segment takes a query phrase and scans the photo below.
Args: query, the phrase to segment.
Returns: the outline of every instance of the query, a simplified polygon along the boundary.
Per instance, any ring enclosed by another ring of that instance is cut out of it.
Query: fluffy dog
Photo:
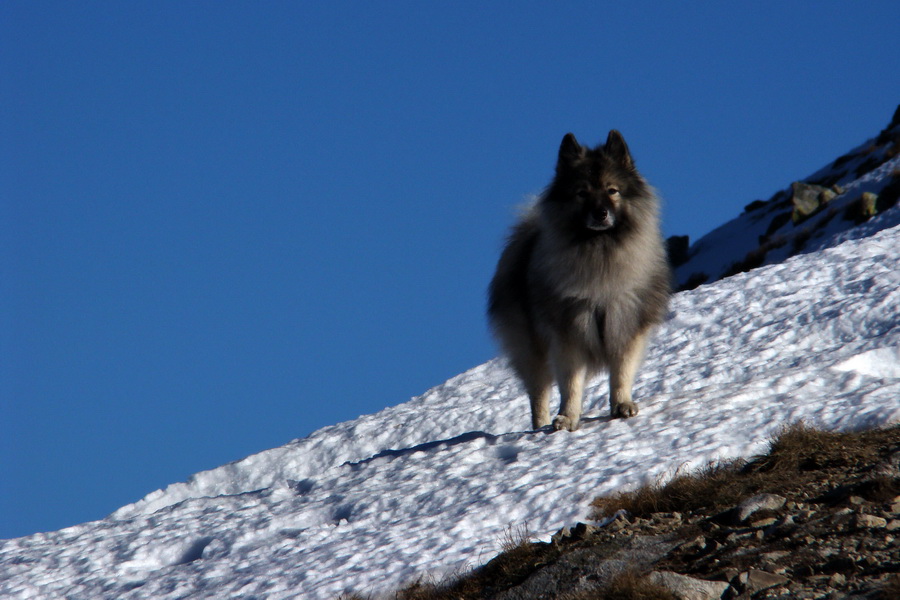
[[[534,429],[551,424],[549,408],[550,388],[555,377],[562,398],[559,414],[551,421],[554,429],[575,431],[579,426],[585,377],[607,368],[610,374],[610,406],[612,417],[633,417],[639,410],[632,398],[632,387],[651,329],[663,320],[667,309],[671,276],[659,227],[659,200],[637,169],[622,135],[613,129],[604,144],[592,149],[581,146],[570,132],[561,141],[554,180],[513,229],[490,284],[488,314],[492,330],[529,395]]]

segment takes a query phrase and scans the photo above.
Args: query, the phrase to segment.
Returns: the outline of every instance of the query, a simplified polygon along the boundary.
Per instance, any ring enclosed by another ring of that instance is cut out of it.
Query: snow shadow
[[[499,434],[493,434],[481,431],[471,431],[450,438],[426,442],[406,448],[398,449],[385,449],[370,457],[357,461],[348,461],[343,464],[352,468],[356,468],[381,458],[393,458],[407,456],[419,452],[426,452],[438,449],[443,449],[480,440],[485,440],[492,445],[505,438],[518,437],[534,434],[542,434],[547,435],[557,433],[549,426],[537,430]],[[506,462],[515,462],[519,450],[511,446],[505,450],[501,448],[498,452],[498,458]],[[585,421],[598,421],[609,420],[602,417],[582,419]]]
[[[386,449],[368,458],[353,462],[349,461],[343,464],[352,468],[361,466],[378,459],[392,457],[390,458],[406,456],[419,452],[425,452],[439,448],[445,448],[467,443],[480,439],[485,439],[490,442],[494,442],[502,436],[479,431],[473,431],[464,433],[449,439],[430,441],[407,448],[399,449]]]

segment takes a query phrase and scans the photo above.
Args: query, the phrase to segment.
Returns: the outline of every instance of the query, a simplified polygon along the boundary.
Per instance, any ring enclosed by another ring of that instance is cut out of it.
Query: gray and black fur
[[[552,381],[557,380],[561,397],[560,413],[552,422],[555,429],[577,430],[582,409],[582,396],[586,377],[604,368],[610,371],[610,404],[612,417],[632,417],[639,411],[630,394],[651,328],[663,320],[670,292],[671,277],[658,224],[658,198],[637,170],[622,135],[613,129],[605,144],[592,149],[581,146],[570,132],[562,139],[554,180],[532,208],[513,229],[490,284],[488,314],[492,329],[529,394],[534,429],[550,424],[549,400]]]

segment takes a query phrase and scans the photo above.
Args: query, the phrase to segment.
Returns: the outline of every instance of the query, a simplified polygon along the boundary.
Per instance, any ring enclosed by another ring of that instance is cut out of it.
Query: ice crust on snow
[[[0,541],[0,597],[14,599],[96,598],[143,599],[207,598],[332,599],[343,593],[381,594],[423,575],[441,576],[483,563],[497,552],[507,528],[522,525],[541,538],[586,517],[590,499],[712,461],[760,453],[781,425],[801,419],[814,426],[844,430],[876,427],[900,421],[900,207],[894,207],[852,233],[840,232],[821,242],[823,249],[676,295],[665,323],[658,329],[634,389],[642,413],[630,420],[609,420],[604,375],[588,384],[585,422],[578,432],[529,431],[528,400],[503,360],[496,359],[468,371],[406,403],[317,431],[308,437],[193,476],[120,509],[106,519],[53,532]]]

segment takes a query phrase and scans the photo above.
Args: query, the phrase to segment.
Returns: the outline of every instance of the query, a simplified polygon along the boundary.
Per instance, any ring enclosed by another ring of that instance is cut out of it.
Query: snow
[[[854,371],[867,376],[879,378],[900,378],[900,347],[881,347],[857,355],[834,366],[834,368],[841,371]]]
[[[537,538],[546,539],[560,527],[585,519],[592,499],[716,460],[758,454],[782,425],[799,420],[827,429],[852,430],[900,422],[900,207],[874,218],[866,236],[823,245],[823,249],[675,295],[666,321],[657,332],[634,389],[642,413],[630,420],[609,420],[604,375],[589,384],[586,420],[578,432],[529,431],[528,400],[502,359],[496,359],[460,375],[406,403],[317,431],[308,437],[192,477],[124,507],[106,519],[52,532],[0,542],[0,597],[12,599],[338,598],[342,593],[383,594],[421,576],[438,578],[481,564],[496,554],[507,530],[524,526]]]

